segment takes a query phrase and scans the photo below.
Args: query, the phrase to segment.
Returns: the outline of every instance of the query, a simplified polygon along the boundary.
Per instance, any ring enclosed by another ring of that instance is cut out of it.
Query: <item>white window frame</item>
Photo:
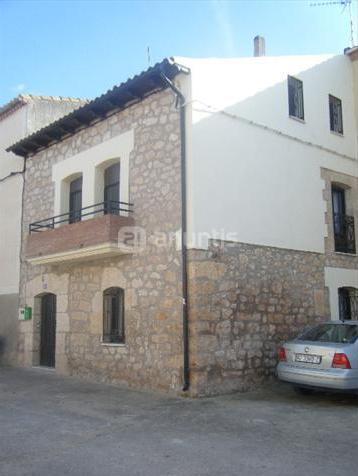
[[[130,194],[129,187],[129,162],[130,154],[134,146],[134,132],[131,130],[81,152],[53,165],[52,172],[52,177],[55,187],[54,212],[55,216],[68,212],[68,195],[69,191],[67,185],[69,178],[82,174],[83,178],[82,197],[82,207],[92,206],[97,203],[103,202],[103,179],[101,180],[105,168],[112,163],[120,161],[121,166],[120,181],[120,201],[128,203]],[[91,215],[88,216],[84,218],[91,218]]]

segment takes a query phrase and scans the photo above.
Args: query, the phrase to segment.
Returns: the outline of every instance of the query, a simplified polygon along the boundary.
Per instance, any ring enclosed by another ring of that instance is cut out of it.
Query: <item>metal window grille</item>
[[[358,289],[354,288],[347,287],[343,287],[338,289],[339,303],[339,316],[340,320],[358,320]]]
[[[330,125],[330,130],[334,132],[336,132],[340,134],[343,134],[343,125],[342,108],[342,104],[341,100],[331,95],[329,95],[329,103]]]
[[[344,190],[335,186],[332,189],[333,224],[335,245],[335,251],[345,253],[350,253],[354,254],[356,250],[355,241],[355,236],[354,217],[346,215],[346,211],[345,190]]]
[[[298,119],[304,120],[304,111],[303,88],[303,82],[294,77],[288,76],[288,91],[289,111],[289,115],[293,117],[300,118]]]
[[[124,343],[124,290],[120,288],[114,287],[104,291],[103,296],[103,342],[108,343]]]

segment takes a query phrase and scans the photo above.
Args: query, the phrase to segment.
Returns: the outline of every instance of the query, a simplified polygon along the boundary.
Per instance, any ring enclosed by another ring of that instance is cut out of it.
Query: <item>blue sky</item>
[[[150,46],[152,62],[160,61],[163,57],[175,55],[197,57],[218,56],[252,56],[252,39],[258,33],[266,38],[267,55],[342,53],[344,48],[350,44],[350,34],[348,8],[342,14],[342,5],[309,6],[313,3],[321,3],[325,0],[272,0],[224,1],[216,0],[146,1],[96,0],[70,1],[0,0],[0,104],[4,104],[19,93],[28,93],[92,98],[148,67],[147,46]],[[358,1],[352,0],[352,11],[357,35]]]

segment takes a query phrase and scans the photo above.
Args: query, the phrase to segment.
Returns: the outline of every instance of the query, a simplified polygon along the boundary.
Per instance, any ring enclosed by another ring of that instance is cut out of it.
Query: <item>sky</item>
[[[206,57],[224,57],[251,56],[253,51],[253,37],[258,34],[266,38],[266,53],[271,56],[333,53],[342,54],[345,47],[350,46],[350,29],[348,9],[334,3],[323,0],[179,0],[130,0],[0,0],[0,106],[19,94],[31,94],[93,98],[166,57],[175,56]],[[355,44],[357,44],[358,0],[352,0],[352,13],[355,29]],[[148,60],[148,46],[151,55]]]

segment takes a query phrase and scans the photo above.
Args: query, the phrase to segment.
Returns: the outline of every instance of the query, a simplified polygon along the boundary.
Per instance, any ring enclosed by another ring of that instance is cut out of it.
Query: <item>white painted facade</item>
[[[6,152],[6,148],[83,104],[83,101],[69,98],[61,98],[25,95],[21,95],[0,109],[0,350],[2,362],[14,364],[17,358],[17,323],[19,312],[18,306],[21,241],[22,198],[24,159],[12,153]]]
[[[22,200],[23,177],[21,173],[16,175],[13,174],[23,170],[23,159],[15,154],[6,152],[6,148],[76,108],[84,103],[83,101],[69,98],[60,98],[36,96],[21,96],[4,107],[9,109],[0,115],[0,227],[0,295],[4,295],[18,293],[19,287],[20,235]]]
[[[325,219],[327,204],[323,197],[324,182],[321,177],[321,167],[357,178],[358,174],[357,147],[357,123],[354,72],[355,65],[346,55],[326,56],[261,57],[232,59],[204,59],[174,58],[177,62],[190,68],[191,75],[179,85],[187,97],[188,159],[188,215],[189,247],[205,248],[209,237],[260,245],[310,252],[324,253],[327,230]],[[303,81],[304,108],[305,114],[304,121],[289,117],[287,75],[293,76]],[[346,283],[358,287],[357,273],[349,269],[337,269],[334,280],[327,271],[327,285],[330,291],[332,317],[337,316],[338,302],[338,288]],[[329,94],[342,99],[344,135],[330,132],[329,107]]]
[[[225,230],[225,233],[237,233],[236,241],[308,251],[323,252],[326,229],[324,221],[325,204],[322,197],[323,185],[320,174],[321,167],[356,176],[358,172],[357,151],[357,131],[354,107],[352,64],[348,58],[343,56],[295,57],[191,60],[186,58],[175,59],[191,69],[191,95],[188,99],[189,117],[188,123],[190,142],[188,155],[189,232],[194,234]],[[303,80],[305,115],[304,123],[288,116],[287,74]],[[328,101],[329,93],[342,99],[344,131],[343,137],[330,132]]]
[[[13,143],[25,136],[27,131],[27,113],[26,106],[23,106],[0,120],[0,181],[0,216],[1,229],[0,236],[0,261],[1,265],[0,280],[0,295],[18,293],[19,285],[20,230],[21,222],[21,206],[23,179],[22,175],[16,175],[8,177],[11,172],[20,172],[23,167],[23,159],[11,153],[8,153],[4,150]]]

